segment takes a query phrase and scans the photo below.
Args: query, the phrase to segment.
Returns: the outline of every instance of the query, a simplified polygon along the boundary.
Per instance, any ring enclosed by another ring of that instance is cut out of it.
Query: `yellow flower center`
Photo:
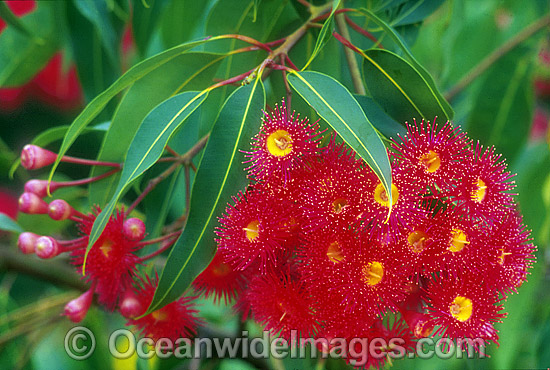
[[[409,244],[409,248],[414,252],[417,253],[423,252],[422,251],[426,246],[426,242],[428,238],[428,236],[425,232],[418,230],[409,234],[408,238],[407,239]]]
[[[347,200],[342,198],[338,198],[332,203],[333,211],[334,213],[338,214],[342,212],[343,210],[348,204]]]
[[[429,152],[423,155],[419,158],[419,162],[423,165],[426,171],[432,173],[436,171],[440,168],[441,162],[439,155],[435,152],[431,150]]]
[[[335,242],[331,243],[328,248],[327,251],[327,256],[330,261],[334,263],[339,263],[344,260],[344,256],[341,249],[340,248],[339,244],[335,241]]]
[[[247,239],[250,241],[254,241],[259,235],[259,221],[257,220],[253,220],[248,224],[246,228],[242,229],[245,230]]]
[[[452,316],[456,319],[461,322],[465,322],[472,316],[473,306],[472,301],[468,298],[460,296],[457,296],[454,300],[449,309]]]
[[[162,309],[160,309],[151,313],[152,318],[156,321],[163,321],[167,319],[167,314],[165,311],[164,313]]]
[[[472,191],[471,197],[475,202],[480,203],[484,200],[486,193],[487,186],[483,180],[479,178],[476,184],[477,189]]]
[[[375,201],[385,207],[389,207],[389,200],[386,191],[381,183],[379,183],[376,187],[374,191],[374,197]],[[397,187],[393,184],[391,186],[392,202],[392,206],[395,205],[398,199],[399,195],[399,191]]]
[[[363,267],[362,271],[363,277],[362,275],[362,280],[369,285],[373,286],[379,283],[383,279],[384,273],[384,269],[382,264],[378,262],[374,261]]]
[[[504,248],[502,248],[500,249],[501,253],[500,256],[498,258],[498,263],[501,265],[505,264],[504,263],[505,258],[507,255],[511,255],[513,253],[507,252],[505,252]]]
[[[448,249],[452,252],[458,252],[462,250],[466,245],[471,243],[467,240],[467,237],[463,230],[457,229],[453,229],[451,233],[451,237],[450,244]]]
[[[267,141],[267,148],[270,153],[275,156],[282,157],[287,155],[292,152],[292,139],[290,135],[287,131],[283,130],[277,130],[268,136]]]
[[[99,248],[105,257],[108,258],[110,253],[111,252],[113,248],[113,244],[114,244],[110,239],[106,239]]]

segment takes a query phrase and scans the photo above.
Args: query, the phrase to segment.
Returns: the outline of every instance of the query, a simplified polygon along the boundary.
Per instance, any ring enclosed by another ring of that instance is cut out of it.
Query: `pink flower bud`
[[[30,254],[35,253],[35,244],[37,240],[40,236],[31,232],[24,232],[19,235],[18,242],[18,246],[21,252],[25,254]]]
[[[123,226],[123,230],[124,236],[128,239],[132,241],[138,241],[144,238],[146,229],[145,225],[141,219],[135,218],[129,218],[124,222]]]
[[[48,213],[48,204],[40,198],[40,197],[33,193],[29,193],[25,192],[20,196],[19,201],[19,210],[24,213],[31,214],[44,214]]]
[[[48,180],[40,180],[34,179],[30,180],[25,184],[24,189],[26,193],[35,193],[38,197],[43,198],[47,195],[47,186]],[[59,183],[51,182],[50,185],[50,193],[52,193],[59,188]]]
[[[50,202],[48,209],[48,215],[54,220],[59,221],[68,219],[73,213],[73,208],[65,201],[61,199],[58,199]]]
[[[47,236],[42,236],[37,239],[35,245],[35,252],[38,257],[43,259],[47,259],[55,257],[59,254],[60,250],[59,246],[57,242],[53,237]]]
[[[128,289],[124,294],[124,296],[120,304],[119,310],[122,316],[129,319],[137,317],[144,312],[144,308],[140,302],[137,297],[131,289]]]
[[[72,322],[77,323],[81,322],[85,317],[91,305],[93,296],[93,289],[90,289],[77,298],[72,300],[66,304],[64,309],[64,313]]]
[[[57,154],[45,149],[39,147],[31,144],[25,146],[22,150],[21,155],[21,163],[23,167],[29,170],[38,169],[49,165],[55,162],[57,158]]]

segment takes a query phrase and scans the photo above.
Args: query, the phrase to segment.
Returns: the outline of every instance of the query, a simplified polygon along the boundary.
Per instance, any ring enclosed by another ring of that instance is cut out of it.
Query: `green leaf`
[[[13,220],[5,214],[4,213],[0,213],[0,230],[4,230],[6,231],[18,233],[22,233],[24,230]]]
[[[36,35],[40,35],[40,38],[31,38],[13,27],[9,27],[2,31],[0,35],[0,87],[11,87],[23,85],[45,66],[48,60],[53,56],[57,49],[59,44],[58,26],[55,17],[55,12],[59,4],[52,2],[39,2],[36,10],[20,19],[25,28],[29,30]]]
[[[367,16],[383,29],[386,34],[391,37],[391,38],[399,48],[403,51],[405,56],[416,71],[420,74],[433,91],[436,98],[441,106],[442,109],[445,113],[448,120],[452,119],[454,115],[453,109],[443,96],[437,87],[434,80],[428,71],[416,59],[401,36],[389,25],[368,9],[361,9],[358,11]]]
[[[288,75],[288,81],[291,85],[344,140],[347,144],[361,156],[374,171],[385,188],[389,198],[389,204],[391,204],[391,186],[392,180],[391,169],[386,149],[371,123],[358,103],[347,89],[332,77],[316,72],[295,72]]]
[[[16,16],[10,9],[5,2],[0,2],[0,17],[7,25],[12,27],[20,32],[25,35],[32,38],[35,37],[32,31],[28,28],[26,24],[22,22],[20,18]],[[35,40],[39,43],[45,41],[41,40]]]
[[[178,56],[187,52],[191,49],[215,38],[211,38],[187,43],[174,47],[147,59],[134,66],[103,92],[91,101],[86,107],[76,118],[71,125],[65,136],[59,152],[58,160],[53,164],[49,177],[50,181],[59,163],[61,158],[68,150],[83,130],[103,109],[109,102],[114,97],[120,92],[148,74]]]
[[[172,47],[196,37],[199,37],[205,34],[204,29],[204,25],[206,22],[206,15],[210,1],[182,0],[169,2],[166,9],[163,13],[160,25],[160,30],[163,43],[166,47]]]
[[[128,186],[132,182],[153,165],[161,156],[168,141],[172,135],[193,111],[199,107],[206,97],[208,90],[201,92],[184,92],[169,99],[162,103],[149,113],[139,128],[129,148],[118,186],[114,196],[97,217],[90,233],[89,240],[84,262],[83,274],[87,255],[90,249],[100,236],[104,229],[119,199]]]
[[[386,113],[400,123],[417,119],[433,120],[435,116],[448,120],[452,119],[445,111],[435,92],[422,76],[417,72],[415,68],[402,58],[391,52],[379,49],[372,49],[364,52],[364,60],[363,64],[364,78],[366,84],[373,97]]]
[[[486,145],[495,145],[498,152],[503,154],[508,161],[513,160],[527,140],[531,125],[535,104],[532,81],[529,77],[532,70],[535,55],[526,48],[520,48],[504,57],[493,66],[485,78],[477,95],[472,98],[474,105],[469,117],[466,127],[469,134],[479,140]]]
[[[331,13],[324,23],[320,31],[315,45],[312,53],[302,70],[306,69],[319,53],[320,51],[332,36],[332,34],[334,27],[334,16],[335,12],[340,4],[340,0],[333,0]]]
[[[119,50],[118,44],[119,38],[115,27],[111,20],[111,14],[108,8],[106,0],[73,0],[73,4],[78,10],[94,27],[109,58],[112,65],[118,64],[118,55],[115,51]]]
[[[214,230],[218,217],[225,209],[227,200],[239,189],[243,190],[247,182],[239,149],[248,146],[250,139],[259,128],[265,101],[265,92],[262,82],[258,77],[253,83],[241,87],[234,91],[226,101],[213,128],[198,169],[192,190],[190,212],[184,231],[172,249],[160,278],[158,286],[147,314],[177,299],[185,290],[199,273],[204,269],[215,254]]]
[[[404,3],[404,6],[400,7],[399,12],[392,20],[391,22],[393,26],[397,26],[414,24],[422,21],[431,14],[438,8],[443,4],[444,0],[419,0],[415,1],[408,1]]]
[[[154,70],[132,85],[122,99],[115,113],[109,130],[105,136],[97,161],[118,162],[123,161],[134,136],[139,126],[148,113],[158,104],[179,92],[193,90],[202,90],[211,85],[215,74],[221,62],[227,55],[210,53],[190,52],[171,59],[160,68]],[[120,174],[116,174],[100,182],[91,183],[89,188],[90,192],[89,203],[103,205],[112,197]],[[108,171],[103,167],[95,167],[92,171],[92,177]]]
[[[138,51],[142,57],[146,55],[146,54],[151,37],[156,30],[158,21],[167,2],[167,0],[149,0],[147,4],[149,7],[145,7],[142,0],[133,0],[132,28],[133,34]],[[183,24],[187,22],[179,22]]]
[[[372,98],[362,95],[353,94],[354,97],[360,105],[369,120],[378,132],[388,138],[394,137],[398,134],[405,135],[407,131],[402,123],[401,124],[396,121],[385,113],[382,109]]]

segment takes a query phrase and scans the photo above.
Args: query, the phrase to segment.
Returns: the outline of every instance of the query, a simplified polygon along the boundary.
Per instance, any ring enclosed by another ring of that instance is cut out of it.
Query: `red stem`
[[[181,231],[177,231],[170,234],[169,234],[153,239],[142,241],[136,244],[137,247],[142,247],[147,245],[154,244],[160,242],[161,242],[172,237],[179,236],[180,233],[181,235]]]
[[[87,165],[91,165],[115,167],[120,169],[123,166],[119,163],[109,162],[104,162],[86,159],[79,158],[68,156],[63,156],[61,159],[62,162],[70,163]]]
[[[345,46],[356,52],[360,54],[362,54],[362,51],[351,43],[350,41],[344,38],[335,31],[333,32],[333,36]]]
[[[376,37],[375,37],[370,33],[354,22],[353,22],[349,16],[345,15],[345,19],[349,26],[357,32],[368,38],[375,43],[381,48],[385,48],[383,46]]]
[[[157,250],[158,251],[153,252],[148,255],[141,257],[141,261],[145,261],[154,257],[162,253],[171,247],[173,244],[177,239],[178,238],[174,238],[174,239],[168,242]]]
[[[74,186],[78,186],[82,185],[101,180],[104,178],[108,177],[113,174],[120,171],[120,167],[115,169],[111,170],[101,175],[95,176],[95,177],[78,180],[63,182],[57,184],[61,187]]]
[[[317,21],[326,19],[330,16],[330,12],[326,13],[325,13],[311,20],[310,22],[317,22]],[[355,11],[355,9],[345,8],[343,9],[339,9],[334,12],[335,16],[337,14],[348,12]]]

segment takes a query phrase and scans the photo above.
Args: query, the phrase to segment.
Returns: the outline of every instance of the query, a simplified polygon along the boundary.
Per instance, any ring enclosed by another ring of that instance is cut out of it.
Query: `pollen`
[[[478,178],[476,185],[476,189],[472,191],[471,197],[475,202],[480,203],[483,201],[486,195],[486,191],[487,187],[485,183],[482,179]]]
[[[452,316],[456,319],[461,322],[465,322],[472,316],[473,306],[472,301],[468,298],[460,296],[457,296],[454,300],[449,309]]]
[[[465,232],[459,229],[453,229],[451,234],[451,238],[449,247],[448,249],[452,252],[458,252],[462,250],[466,245],[471,243],[467,240],[467,237],[465,233]]]
[[[287,155],[292,152],[292,139],[290,135],[287,131],[283,130],[277,130],[268,136],[266,142],[269,153],[275,156],[282,157]]]
[[[426,246],[426,243],[429,237],[425,232],[418,230],[417,231],[411,232],[408,237],[407,239],[409,246],[409,247],[413,252],[418,253],[422,252]]]
[[[247,239],[250,241],[254,241],[259,235],[259,221],[257,220],[253,220],[248,224],[246,228],[242,229],[245,230]]]
[[[103,243],[99,248],[105,257],[108,258],[111,251],[112,251],[113,247],[113,242],[110,240],[108,239],[103,242]]]
[[[362,272],[363,275],[362,280],[369,285],[373,286],[378,284],[383,278],[384,274],[384,269],[382,264],[376,261],[374,261],[363,267]]]
[[[162,311],[162,309],[158,310],[157,310],[151,313],[152,318],[156,321],[163,321],[167,319],[167,313]]]
[[[332,203],[333,211],[333,212],[337,214],[341,213],[348,204],[348,202],[346,199],[342,198],[338,198]]]
[[[343,261],[344,259],[345,258],[339,245],[338,242],[334,242],[329,245],[329,246],[327,250],[327,256],[331,262],[336,263],[334,264],[339,263]]]
[[[387,207],[389,206],[389,200],[386,191],[381,183],[379,183],[376,187],[374,191],[374,197],[375,201],[382,205],[382,206]],[[392,201],[392,206],[395,205],[399,197],[399,191],[397,187],[393,184],[391,185]]]
[[[232,270],[228,264],[222,262],[215,266],[212,270],[213,275],[214,275],[217,277],[223,277],[228,275]]]
[[[498,255],[498,263],[501,265],[505,264],[504,263],[505,258],[507,255],[511,255],[513,253],[507,252],[506,253],[502,247],[500,250],[501,253],[499,257]]]
[[[431,150],[429,152],[421,156],[420,155],[419,161],[424,167],[427,172],[431,173],[435,172],[440,168],[441,164],[441,162],[439,154]]]

